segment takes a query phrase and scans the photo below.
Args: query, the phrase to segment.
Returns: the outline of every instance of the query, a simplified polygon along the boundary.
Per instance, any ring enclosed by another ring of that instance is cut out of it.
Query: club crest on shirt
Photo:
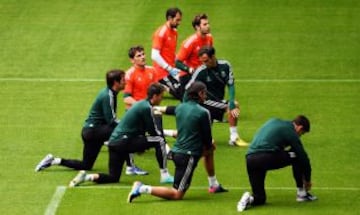
[[[226,78],[226,72],[225,71],[221,71],[220,74],[222,78]]]

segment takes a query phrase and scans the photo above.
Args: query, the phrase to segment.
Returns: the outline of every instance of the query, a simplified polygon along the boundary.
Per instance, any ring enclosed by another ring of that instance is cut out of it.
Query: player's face
[[[210,32],[210,25],[208,20],[206,19],[201,19],[200,22],[200,24],[198,28],[199,32],[203,35],[209,34]]]
[[[161,102],[163,97],[163,92],[158,95],[154,95],[153,98],[153,104],[154,106],[159,105],[160,105]]]
[[[171,29],[172,28],[177,28],[180,24],[182,19],[182,15],[181,17],[180,13],[177,13],[175,17],[174,18],[170,18],[169,21]]]
[[[203,90],[199,92],[199,102],[201,103],[205,102],[207,97],[207,94],[206,90]]]
[[[144,67],[146,63],[146,60],[144,51],[138,51],[137,53],[136,51],[134,58],[130,60],[132,61],[132,62],[135,66]]]
[[[216,65],[216,59],[214,55],[211,57],[210,57],[206,54],[204,54],[199,57],[199,58],[202,63],[206,65],[206,67],[211,68],[215,67]]]
[[[125,87],[125,77],[124,77],[119,81],[121,82],[115,82],[115,86],[114,84],[115,87],[115,90],[119,92],[120,91],[124,89]]]
[[[299,125],[296,125],[295,123],[295,130],[299,137],[305,134],[306,133],[303,129],[303,126]]]

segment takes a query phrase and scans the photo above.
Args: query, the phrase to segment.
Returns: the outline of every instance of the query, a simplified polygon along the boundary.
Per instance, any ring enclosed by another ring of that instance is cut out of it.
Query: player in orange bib
[[[148,88],[151,84],[157,82],[156,74],[156,70],[152,67],[146,65],[146,61],[144,49],[142,46],[138,45],[139,46],[134,46],[129,49],[128,55],[133,66],[129,68],[126,72],[125,79],[124,100],[126,111],[136,102],[147,98],[147,94]],[[126,175],[145,175],[149,173],[136,166],[134,161],[133,154],[129,154],[129,157],[126,161]]]
[[[192,22],[192,25],[196,32],[188,37],[187,39],[183,41],[179,51],[176,57],[176,67],[182,70],[180,73],[180,84],[184,89],[186,85],[191,78],[191,75],[195,70],[198,67],[203,63],[199,60],[198,53],[201,47],[206,46],[213,46],[213,38],[210,32],[210,25],[208,20],[208,16],[203,13],[195,16]]]
[[[175,67],[175,57],[177,42],[178,33],[177,32],[177,28],[180,24],[182,17],[182,11],[178,8],[169,8],[166,12],[166,17],[167,21],[161,26],[157,29],[153,35],[152,42],[152,48],[151,57],[153,61],[153,65],[157,72],[158,83],[159,82],[167,87],[172,95],[176,98],[180,99],[183,97],[178,93],[180,85],[177,79],[177,76],[180,71],[179,69]]]
[[[126,72],[125,81],[126,83],[124,91],[124,102],[127,110],[132,106],[132,104],[147,97],[147,91],[149,86],[153,83],[157,82],[156,71],[154,67],[146,65],[146,61],[145,57],[144,48],[141,46],[135,46],[131,47],[128,54],[131,62],[132,62],[133,66],[129,68]]]

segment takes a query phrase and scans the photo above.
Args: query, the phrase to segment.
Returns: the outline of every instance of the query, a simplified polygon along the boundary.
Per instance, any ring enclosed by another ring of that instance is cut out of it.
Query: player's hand
[[[169,72],[171,76],[175,77],[179,74],[180,70],[180,69],[174,67],[170,67],[169,65],[168,69],[168,73]]]
[[[231,110],[230,109],[230,113],[233,118],[238,118],[240,113],[240,109],[239,108],[235,108]]]
[[[167,106],[153,106],[154,111],[161,112],[161,113],[165,113],[166,111]]]
[[[191,76],[193,74],[195,70],[193,70],[195,69],[190,67],[189,70],[188,74],[189,73]]]

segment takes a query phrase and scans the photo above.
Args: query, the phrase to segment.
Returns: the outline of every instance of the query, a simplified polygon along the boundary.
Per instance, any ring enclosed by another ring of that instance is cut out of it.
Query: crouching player
[[[128,196],[128,202],[131,203],[134,199],[142,194],[150,194],[164,199],[173,200],[181,200],[190,186],[194,171],[202,155],[208,156],[213,154],[215,147],[212,140],[211,125],[210,115],[208,111],[198,104],[205,101],[207,92],[205,84],[198,82],[194,82],[187,90],[188,100],[177,106],[175,110],[176,122],[178,133],[176,142],[171,150],[170,154],[175,165],[175,178],[172,188],[146,185],[138,181],[134,182],[133,186]],[[217,181],[215,176],[214,179],[214,183],[217,184],[213,190],[218,190],[218,192],[226,192]]]

